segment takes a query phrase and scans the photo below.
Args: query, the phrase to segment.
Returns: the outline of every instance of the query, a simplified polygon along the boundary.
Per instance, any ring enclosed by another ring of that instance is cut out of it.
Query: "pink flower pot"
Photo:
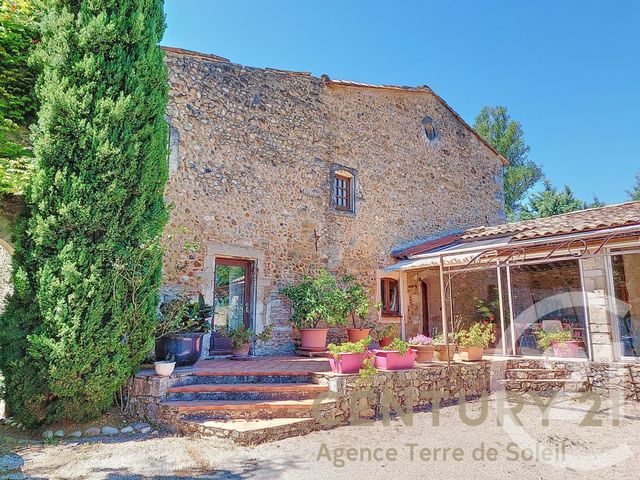
[[[358,373],[365,359],[365,353],[339,353],[337,360],[332,354],[329,358],[329,361],[332,372],[346,374]]]
[[[577,357],[580,350],[580,342],[575,340],[570,341],[552,342],[552,348],[555,355],[553,356],[566,358],[571,357]]]
[[[300,330],[302,349],[307,350],[320,351],[324,351],[326,348],[326,343],[328,328],[301,328]]]
[[[375,362],[374,364],[377,369],[386,370],[395,370],[410,369],[412,368],[416,358],[416,352],[410,348],[405,354],[401,356],[398,351],[388,350],[374,350],[375,356]]]
[[[347,328],[348,341],[354,343],[355,343],[368,337],[371,329],[365,328]]]

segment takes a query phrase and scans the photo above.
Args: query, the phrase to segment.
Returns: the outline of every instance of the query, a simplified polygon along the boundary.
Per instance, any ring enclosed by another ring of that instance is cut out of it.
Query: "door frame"
[[[218,265],[237,266],[245,268],[244,302],[243,313],[243,323],[248,328],[254,328],[253,309],[253,289],[255,264],[252,260],[234,257],[227,257],[221,256],[219,257],[215,257],[213,283],[213,303],[215,306],[216,282],[216,270]],[[214,310],[213,322],[215,325],[215,312]]]
[[[617,299],[615,289],[613,266],[613,256],[629,254],[640,254],[640,250],[627,247],[628,243],[622,243],[613,247],[606,248],[605,264],[607,295],[608,301],[607,305],[608,315],[612,332],[612,342],[613,360],[630,363],[636,363],[640,362],[640,357],[624,355],[623,353],[622,340],[620,334],[620,321],[617,309]],[[636,246],[634,243],[630,245]]]
[[[430,336],[429,299],[429,290],[430,290],[428,282],[424,279],[419,280],[421,284],[422,314],[422,331],[423,335]]]

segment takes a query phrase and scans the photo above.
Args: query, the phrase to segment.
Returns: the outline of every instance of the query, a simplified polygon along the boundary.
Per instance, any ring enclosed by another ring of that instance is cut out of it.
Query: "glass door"
[[[619,343],[619,351],[622,357],[636,359],[640,358],[640,253],[625,253],[611,256],[611,271],[613,279],[613,291],[615,298],[613,312],[615,316],[617,331],[615,337]]]
[[[215,332],[218,328],[226,328],[233,330],[243,326],[250,327],[250,310],[252,262],[247,260],[227,258],[216,258],[214,280],[214,313],[213,320],[214,332],[212,333],[210,350],[212,355],[226,354],[230,352],[231,345],[228,339]]]
[[[249,310],[251,271],[251,262],[246,260],[220,258],[216,260],[214,294],[214,327],[227,327],[233,330],[243,325],[249,328]]]

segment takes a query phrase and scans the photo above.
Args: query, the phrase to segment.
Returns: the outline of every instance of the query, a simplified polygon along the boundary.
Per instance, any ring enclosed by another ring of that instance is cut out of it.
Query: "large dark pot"
[[[156,340],[155,347],[155,352],[156,360],[165,360],[172,357],[176,363],[176,367],[192,366],[199,360],[202,349],[202,339],[205,333],[182,333],[180,334],[173,334],[164,336]]]

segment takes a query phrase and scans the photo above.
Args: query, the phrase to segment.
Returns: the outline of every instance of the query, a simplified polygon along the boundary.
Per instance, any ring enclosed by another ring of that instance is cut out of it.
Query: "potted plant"
[[[460,350],[460,356],[461,360],[470,361],[477,361],[481,360],[484,351],[495,338],[491,324],[474,323],[469,329],[460,331],[456,336]]]
[[[398,330],[397,325],[392,323],[393,324],[380,324],[376,330],[376,335],[381,349],[389,345],[393,340],[393,339],[398,337]]]
[[[329,362],[333,372],[346,374],[357,373],[359,372],[365,360],[368,346],[371,341],[371,337],[367,337],[356,342],[346,342],[339,345],[334,344],[330,344],[326,347],[329,353]]]
[[[354,276],[348,274],[342,280],[345,297],[345,309],[347,314],[350,318],[352,327],[347,328],[348,341],[354,343],[366,338],[370,335],[371,328],[365,324],[367,316],[374,305],[370,297],[370,292],[365,288],[363,284],[356,281]]]
[[[185,296],[181,296],[160,305],[158,322],[155,331],[155,353],[156,359],[174,358],[177,367],[194,365],[199,359],[202,349],[202,338],[211,328],[209,320],[213,313],[213,307],[205,304],[204,298],[200,294],[197,302]]]
[[[253,330],[243,325],[230,331],[226,326],[216,330],[222,335],[230,340],[233,358],[238,359],[245,359],[249,357],[249,352],[251,344],[257,340],[266,341],[270,339],[273,331],[273,324],[266,326],[260,334],[256,334]]]
[[[431,362],[435,351],[432,338],[422,334],[418,334],[407,341],[411,346],[411,348],[415,350],[417,355],[415,360],[418,362]]]
[[[165,360],[156,360],[154,363],[154,367],[156,374],[160,376],[164,376],[168,377],[173,373],[176,363],[174,359],[171,356]]]
[[[449,331],[448,336],[448,349],[446,348],[446,344],[445,340],[444,333],[437,333],[433,339],[433,342],[438,361],[446,361],[453,360],[454,355],[457,347],[455,340],[455,334]]]
[[[499,312],[500,310],[497,289],[493,286],[490,294],[492,299],[488,303],[478,297],[474,297],[474,302],[475,300],[477,314],[483,324],[490,324],[491,326],[493,335],[497,338],[499,330],[496,320],[496,316],[494,312]]]
[[[401,340],[400,338],[395,338],[391,343],[380,350],[375,350],[375,368],[383,370],[393,370],[408,369],[412,368],[416,358],[416,352],[412,349],[410,344]]]
[[[300,331],[302,349],[309,351],[322,351],[326,349],[327,327],[344,326],[346,322],[345,309],[345,295],[343,290],[338,287],[336,281],[326,270],[322,270],[317,277],[304,276],[303,280],[298,284],[280,289],[280,293],[289,299],[293,311],[289,322]]]
[[[580,349],[580,340],[574,340],[571,330],[558,330],[547,332],[543,330],[538,330],[534,332],[537,340],[538,345],[545,353],[551,346],[554,356],[559,357],[577,357]]]

